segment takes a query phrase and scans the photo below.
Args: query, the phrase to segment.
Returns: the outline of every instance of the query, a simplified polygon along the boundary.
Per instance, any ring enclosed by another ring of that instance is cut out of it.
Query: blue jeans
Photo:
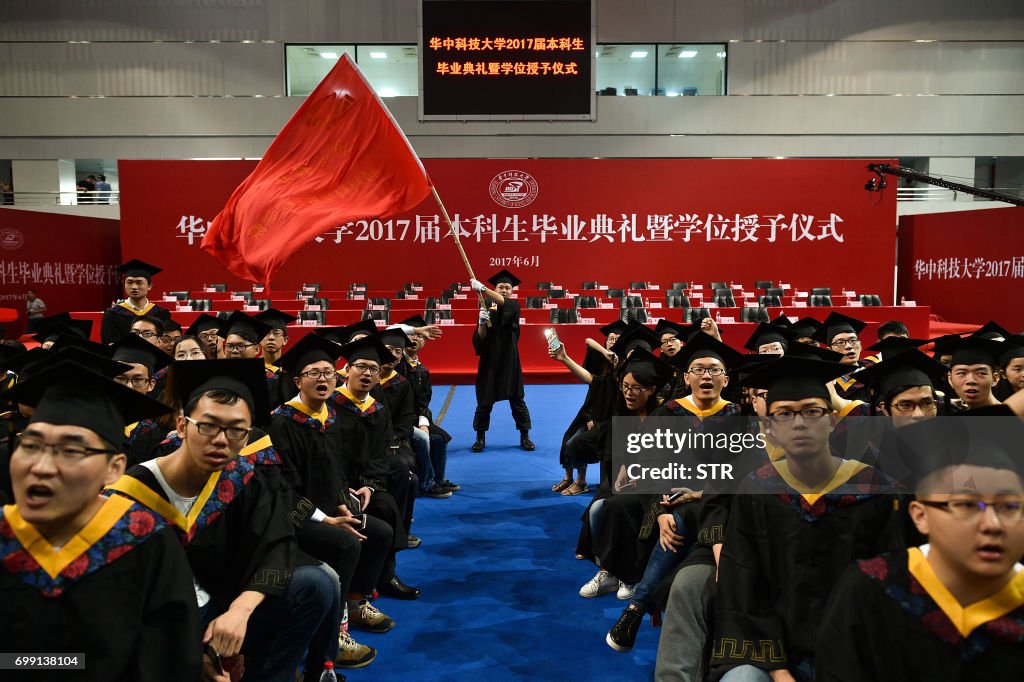
[[[649,558],[643,577],[634,587],[634,594],[629,602],[643,612],[647,611],[651,603],[652,596],[664,578],[685,559],[692,547],[692,541],[678,548],[677,552],[664,551],[659,543],[655,545]],[[678,507],[671,511],[676,524],[677,534],[685,528],[682,509]]]
[[[591,505],[588,517],[592,539],[598,536],[605,514],[604,505],[607,498],[603,498],[594,501]]]
[[[728,671],[721,679],[721,682],[771,682],[771,677],[768,671],[762,669],[752,665],[743,665]],[[804,658],[790,664],[787,669],[798,682],[813,682],[814,678],[813,667],[813,659]]]
[[[410,440],[419,468],[420,492],[426,492],[435,484],[445,480],[447,452],[447,443],[442,435],[432,433],[428,435],[418,428],[414,426]]]
[[[318,679],[326,660],[334,661],[338,653],[338,631],[340,623],[340,587],[337,574],[328,567],[322,565],[296,567],[288,585],[280,596],[266,598],[251,615],[248,621],[242,652],[246,657],[246,682],[289,682],[294,679],[294,672],[303,661],[304,653],[307,679]],[[208,624],[223,611],[211,601],[199,611],[204,632]]]

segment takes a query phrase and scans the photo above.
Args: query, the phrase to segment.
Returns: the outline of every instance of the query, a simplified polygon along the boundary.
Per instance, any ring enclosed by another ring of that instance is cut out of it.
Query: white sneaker
[[[579,596],[586,598],[593,598],[598,596],[616,591],[618,582],[611,574],[603,570],[599,570],[596,575],[579,590]]]
[[[634,594],[633,586],[628,585],[621,581],[619,581],[616,595],[619,600],[628,600],[632,598]]]

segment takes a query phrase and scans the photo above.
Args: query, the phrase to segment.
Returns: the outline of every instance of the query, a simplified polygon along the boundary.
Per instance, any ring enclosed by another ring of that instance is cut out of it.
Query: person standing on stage
[[[139,260],[132,260],[116,268],[124,278],[123,283],[126,298],[104,311],[102,318],[101,338],[103,343],[108,344],[114,343],[128,334],[136,317],[148,315],[165,321],[171,319],[169,311],[149,301],[148,296],[152,286],[152,277],[162,269]]]
[[[513,289],[521,281],[507,270],[502,270],[488,280],[494,287],[493,291],[476,279],[471,280],[471,288],[484,296],[487,307],[481,310],[473,338],[474,351],[480,357],[476,381],[477,404],[473,425],[477,438],[471,449],[480,453],[486,446],[485,435],[490,423],[490,414],[495,402],[508,400],[516,426],[520,433],[520,448],[532,452],[536,447],[529,437],[530,417],[524,398],[523,375],[518,351],[520,304],[511,298]]]

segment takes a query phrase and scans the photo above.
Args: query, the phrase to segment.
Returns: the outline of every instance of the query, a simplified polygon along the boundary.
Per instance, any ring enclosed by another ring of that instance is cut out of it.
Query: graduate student
[[[10,460],[15,502],[3,508],[0,524],[0,635],[10,652],[56,652],[84,655],[79,671],[4,671],[5,680],[179,681],[200,679],[201,632],[189,565],[180,541],[159,515],[123,496],[103,497],[101,489],[121,477],[126,462],[120,447],[125,423],[155,417],[168,409],[73,362],[61,361],[42,370],[14,389],[9,399],[34,408]]]
[[[473,452],[481,452],[486,446],[485,435],[490,425],[490,414],[495,402],[508,401],[520,436],[520,448],[532,452],[536,447],[529,437],[531,422],[524,396],[523,377],[518,348],[520,307],[519,302],[511,298],[513,289],[522,282],[507,270],[503,269],[487,280],[494,288],[490,289],[478,280],[471,280],[471,289],[483,295],[487,307],[481,310],[473,338],[474,349],[479,358],[476,380],[477,405],[473,421],[476,439],[471,448]]]
[[[1024,335],[1011,335],[1006,338],[1004,350],[998,358],[1002,379],[995,387],[994,394],[999,400],[1004,401],[1013,394],[1024,389]]]
[[[204,641],[225,657],[245,655],[246,680],[284,680],[305,660],[306,680],[317,680],[325,662],[337,657],[340,598],[337,576],[298,553],[292,520],[292,497],[270,470],[280,468],[258,464],[239,454],[251,433],[254,417],[267,411],[262,362],[254,360],[175,362],[171,375],[183,411],[177,418],[178,447],[166,455],[135,466],[108,489],[136,500],[162,515],[177,531],[184,545],[194,579]]]
[[[129,333],[132,323],[136,317],[148,315],[164,320],[170,320],[170,311],[149,301],[148,297],[152,287],[152,278],[162,269],[139,260],[130,260],[116,269],[123,277],[123,287],[125,299],[104,311],[102,316],[101,339],[106,344],[114,343]]]
[[[815,666],[819,682],[950,682],[964,680],[995,682],[1018,680],[1024,667],[1024,569],[1019,562],[1024,553],[1024,480],[1020,448],[1024,435],[1019,418],[1001,419],[999,425],[970,428],[979,421],[946,417],[901,429],[898,445],[903,461],[913,463],[908,483],[915,488],[915,500],[908,505],[911,519],[928,544],[863,560],[848,568],[833,590],[821,623]]]
[[[835,312],[831,312],[814,335],[814,339],[833,351],[842,354],[841,363],[848,365],[850,372],[840,378],[835,382],[836,391],[840,397],[849,400],[866,400],[866,389],[854,376],[856,372],[873,362],[861,359],[863,343],[859,335],[868,324],[861,321]]]
[[[946,412],[952,414],[980,408],[994,406],[1000,403],[993,394],[993,389],[1000,380],[998,357],[1005,351],[1005,344],[978,336],[971,336],[954,341],[950,347],[951,355],[948,382],[957,397],[947,402]]]
[[[134,334],[130,334],[113,345],[112,359],[130,366],[129,370],[115,377],[115,381],[144,395],[151,394],[155,396],[156,374],[170,364],[171,360],[159,347],[144,341]],[[127,466],[130,467],[155,456],[155,451],[166,435],[167,430],[151,419],[143,419],[125,426],[123,451],[127,458]]]
[[[797,334],[791,328],[763,322],[757,326],[743,347],[755,354],[784,355],[791,344],[797,342]]]
[[[281,357],[288,342],[287,325],[297,321],[296,317],[273,308],[269,308],[256,314],[252,318],[268,325],[270,329],[260,342],[260,346],[262,350],[262,356],[269,376],[279,374],[278,361]]]
[[[36,326],[36,332],[32,338],[41,344],[42,349],[50,349],[61,334],[77,337],[84,340],[89,340],[93,324],[91,320],[73,320],[68,313],[61,313],[56,315],[41,319]]]
[[[221,321],[218,317],[202,312],[186,330],[186,335],[198,339],[203,345],[207,359],[216,359],[221,356],[221,346],[224,340],[218,336]]]

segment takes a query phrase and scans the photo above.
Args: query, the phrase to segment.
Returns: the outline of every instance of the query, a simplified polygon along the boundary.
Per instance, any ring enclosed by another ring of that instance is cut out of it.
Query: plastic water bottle
[[[326,661],[324,664],[324,671],[320,678],[320,682],[337,682],[337,677],[334,671],[334,662],[330,661]]]

